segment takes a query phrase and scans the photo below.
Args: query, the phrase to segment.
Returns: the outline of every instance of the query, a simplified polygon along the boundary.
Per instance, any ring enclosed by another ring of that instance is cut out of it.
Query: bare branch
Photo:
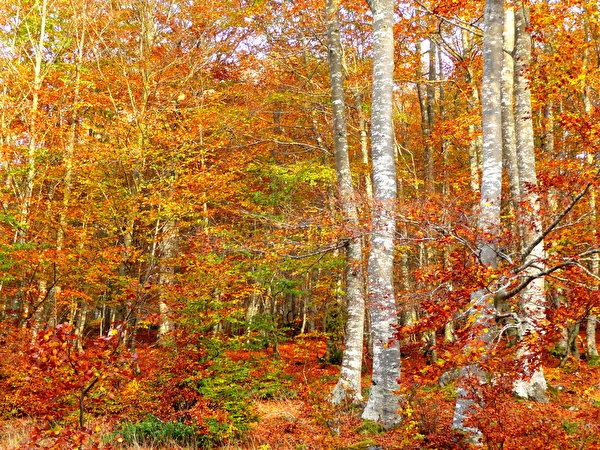
[[[585,187],[581,193],[574,197],[570,203],[555,219],[536,239],[534,239],[521,255],[522,264],[538,244],[542,242],[546,236],[552,232],[562,220],[573,208],[577,203],[587,192],[592,184],[590,181]],[[521,272],[524,268],[523,264],[514,270],[515,273]]]
[[[556,265],[546,270],[541,270],[537,273],[532,275],[525,276],[519,284],[513,288],[509,290],[502,290],[498,291],[495,295],[495,300],[499,301],[506,300],[516,295],[520,292],[532,282],[538,278],[551,274],[556,271],[566,267],[576,264],[572,261],[568,261],[563,263]]]
[[[344,239],[332,244],[332,245],[315,250],[315,251],[299,255],[282,254],[282,256],[293,259],[302,259],[311,257],[319,255],[323,255],[329,252],[345,247],[348,243],[349,239]]]
[[[470,32],[479,37],[484,37],[483,31],[479,28],[457,18],[455,19],[450,19],[435,13],[420,1],[419,0],[415,0],[417,4],[423,8],[423,12],[425,12],[445,22]]]
[[[298,142],[288,142],[282,141],[275,139],[258,139],[253,142],[238,146],[234,146],[229,148],[241,147],[245,147],[254,145],[258,145],[262,143],[269,142],[274,143],[278,145],[295,146],[303,147],[309,149],[322,151],[328,154],[332,153],[326,148],[309,144]],[[256,139],[255,137],[247,134],[241,134],[244,136],[254,139]]]

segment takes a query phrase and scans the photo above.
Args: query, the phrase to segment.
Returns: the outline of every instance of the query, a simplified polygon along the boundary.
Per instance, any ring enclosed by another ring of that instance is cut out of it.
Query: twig
[[[84,400],[86,395],[93,387],[98,381],[99,380],[98,376],[95,376],[89,385],[82,391],[80,396],[79,399],[79,423],[80,429],[83,429],[84,425]]]
[[[585,187],[581,193],[574,197],[570,203],[540,235],[530,243],[521,256],[521,262],[523,263],[538,244],[542,242],[547,235],[553,231],[562,220],[573,208],[577,203],[587,192],[592,184],[590,181]],[[519,272],[523,270],[523,265],[514,270],[515,273]]]
[[[450,19],[440,15],[434,12],[425,5],[419,0],[415,0],[417,4],[423,8],[423,12],[425,12],[445,22],[470,32],[479,37],[483,37],[484,35],[483,31],[479,28],[459,19]]]

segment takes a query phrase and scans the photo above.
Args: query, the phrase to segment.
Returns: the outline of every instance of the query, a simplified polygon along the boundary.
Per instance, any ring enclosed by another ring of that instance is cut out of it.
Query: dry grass
[[[303,406],[303,402],[295,400],[282,400],[280,401],[260,401],[255,404],[255,411],[261,421],[281,417],[294,420],[298,420]]]
[[[29,419],[14,419],[9,422],[0,423],[0,449],[7,450],[22,448],[26,442],[28,437],[34,426],[34,422]]]

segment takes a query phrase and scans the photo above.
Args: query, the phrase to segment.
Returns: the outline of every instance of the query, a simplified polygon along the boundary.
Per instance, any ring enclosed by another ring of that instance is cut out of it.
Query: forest
[[[600,449],[600,359],[597,351],[600,276],[599,147],[600,143],[600,7],[593,0],[0,0],[0,448],[5,449],[422,449]]]

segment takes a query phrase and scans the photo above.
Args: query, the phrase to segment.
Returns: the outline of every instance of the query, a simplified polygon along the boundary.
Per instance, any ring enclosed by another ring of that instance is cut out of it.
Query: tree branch
[[[522,265],[515,269],[513,273],[517,273],[523,270],[528,264],[523,264],[527,258],[537,245],[543,241],[545,237],[553,231],[562,220],[573,208],[577,203],[587,192],[592,184],[591,182],[586,185],[584,189],[580,194],[576,195],[570,203],[556,218],[537,238],[533,240],[521,255],[521,261]]]
[[[445,22],[470,32],[479,37],[483,37],[484,35],[483,31],[479,28],[470,24],[459,19],[450,19],[440,15],[434,12],[425,5],[419,0],[415,0],[417,4],[423,8],[423,12],[425,12]]]

